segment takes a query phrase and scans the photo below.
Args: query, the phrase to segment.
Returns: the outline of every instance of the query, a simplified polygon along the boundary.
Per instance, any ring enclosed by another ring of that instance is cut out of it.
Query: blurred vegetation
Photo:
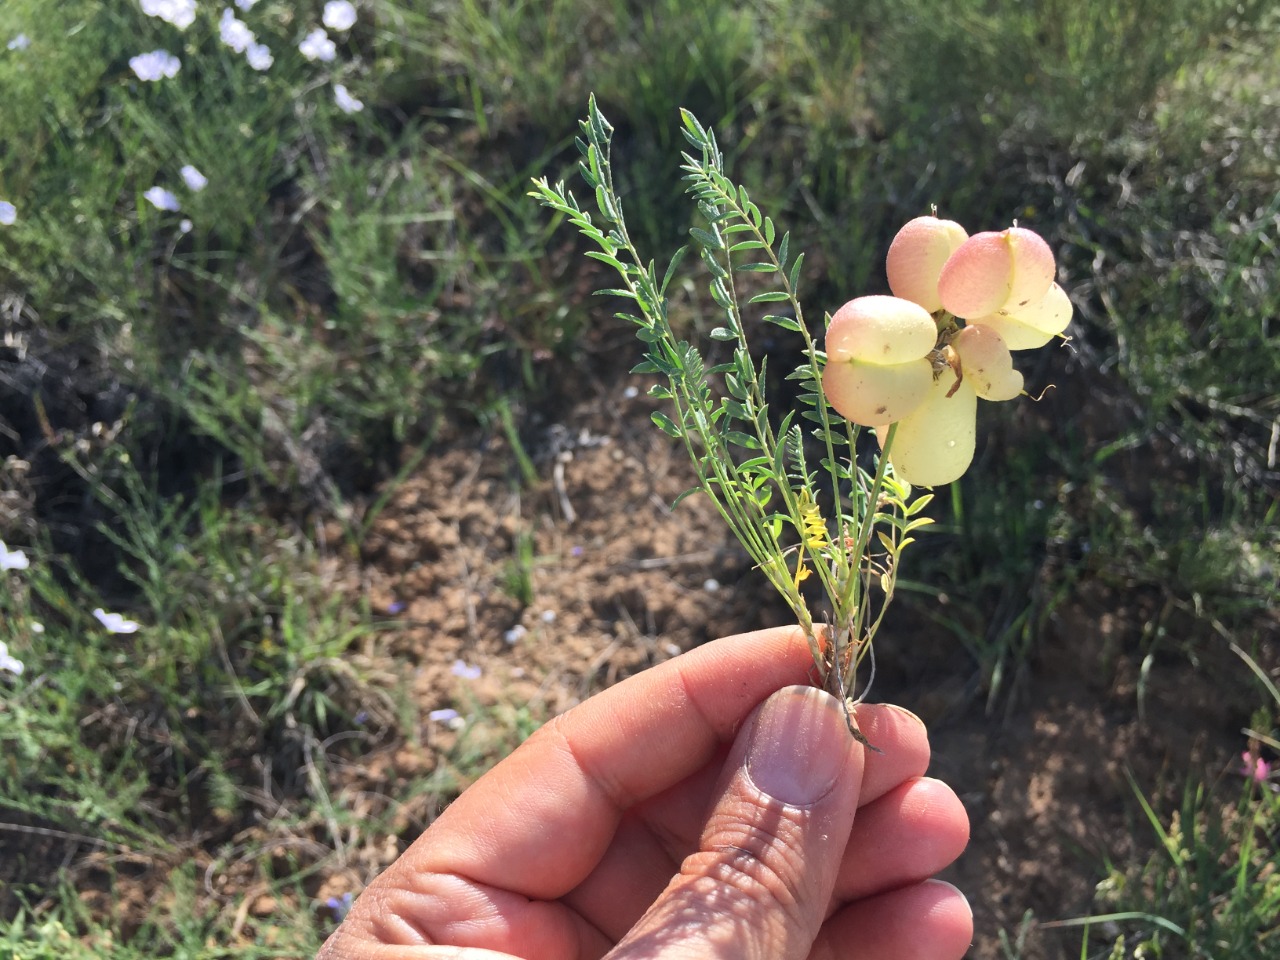
[[[195,868],[173,869],[170,894],[142,929],[128,929],[15,865],[0,896],[0,954],[27,957],[201,955],[309,955],[333,921],[307,894],[344,821],[328,802],[320,743],[364,725],[414,730],[414,709],[361,652],[379,622],[325,579],[324,552],[359,548],[362,505],[435,438],[514,422],[555,401],[570,374],[599,361],[590,265],[525,194],[531,175],[571,176],[575,125],[592,90],[615,125],[630,215],[655,259],[673,252],[690,225],[678,176],[677,108],[686,106],[717,131],[735,175],[809,253],[811,315],[859,293],[883,292],[883,253],[898,225],[933,205],[976,230],[1018,219],[1049,238],[1077,308],[1073,342],[1026,373],[1030,382],[1057,384],[1040,403],[985,415],[978,465],[940,501],[943,531],[910,569],[916,597],[949,596],[945,624],[969,650],[992,706],[1011,696],[1008,677],[1032,664],[1045,622],[1084,577],[1156,598],[1150,634],[1258,648],[1260,617],[1278,601],[1280,221],[1280,19],[1267,0],[1049,0],[1034,4],[985,0],[455,0],[365,0],[333,63],[309,62],[296,47],[323,6],[263,0],[241,16],[276,58],[262,73],[218,40],[218,9],[207,3],[182,33],[128,2],[7,0],[0,8],[0,198],[16,205],[15,223],[0,227],[0,540],[31,555],[31,570],[0,574],[0,639],[27,667],[21,678],[0,674],[0,815],[7,852],[49,836],[77,837],[121,871],[130,857],[177,865],[199,848],[224,857],[247,822],[266,823],[268,836],[309,838],[286,856],[239,851],[282,907],[267,930],[212,907]],[[163,47],[183,61],[177,77],[149,84],[130,71],[129,57]],[[125,655],[88,613],[101,606],[147,623]],[[1190,832],[1209,815],[1194,791],[1182,815],[1183,839],[1221,854],[1231,831]],[[498,752],[461,746],[459,778],[407,788],[446,794]],[[513,594],[526,592],[532,545],[521,539],[508,574]],[[507,747],[537,725],[523,715],[493,721]],[[174,191],[182,211],[160,211],[143,197],[153,185]],[[345,114],[333,97],[342,82],[365,106]],[[193,163],[210,181],[197,193],[178,174]],[[314,531],[332,520],[344,535],[323,546]]]

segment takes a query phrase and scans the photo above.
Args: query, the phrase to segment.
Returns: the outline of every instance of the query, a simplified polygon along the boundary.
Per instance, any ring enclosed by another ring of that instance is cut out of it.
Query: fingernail
[[[764,793],[784,803],[801,806],[812,804],[827,794],[845,768],[853,741],[837,701],[827,693],[812,687],[790,687],[773,694],[763,705],[756,716],[747,751],[746,770],[751,781]]]
[[[923,721],[918,715],[906,708],[895,704],[885,704],[885,706],[905,716],[922,727],[926,726]]]
[[[888,736],[897,736],[902,729],[903,722],[924,729],[925,725],[921,718],[907,709],[893,704],[876,704],[864,703],[859,705],[855,713],[855,718],[863,734],[874,744]]]

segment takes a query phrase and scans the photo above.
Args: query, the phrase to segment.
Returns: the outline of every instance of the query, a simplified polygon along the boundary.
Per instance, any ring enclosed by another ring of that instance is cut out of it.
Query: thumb
[[[719,787],[696,853],[686,859],[672,883],[609,956],[612,960],[678,960],[682,958],[732,958],[736,960],[805,960],[826,915],[856,809],[863,771],[863,749],[850,734],[841,705],[833,696],[815,688],[796,686],[779,690],[762,703],[740,731],[726,761]]]

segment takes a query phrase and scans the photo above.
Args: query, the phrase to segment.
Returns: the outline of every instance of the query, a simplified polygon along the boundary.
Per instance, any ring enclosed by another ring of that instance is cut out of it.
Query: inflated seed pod
[[[938,290],[939,279],[943,267],[954,251],[960,247],[969,236],[960,223],[931,216],[923,216],[911,220],[898,231],[889,248],[886,261],[886,270],[889,286],[895,296],[917,303],[932,314],[942,308],[942,302]]]
[[[893,296],[866,296],[847,302],[833,316],[824,341],[827,359],[823,375],[823,391],[834,409],[850,421],[867,426],[895,421],[907,415],[921,403],[932,382],[932,369],[927,356],[936,343],[937,329],[934,320],[922,306]]]
[[[943,266],[939,279],[939,295],[944,308],[959,318],[974,319],[999,312],[1014,313],[1040,301],[1046,294],[1053,282],[1056,270],[1053,254],[1047,243],[1034,232],[1024,228],[1014,227],[1003,231],[977,233],[958,247]]]
[[[954,376],[944,371],[941,377],[933,381],[924,401],[911,415],[898,422],[889,456],[896,475],[912,485],[933,486],[949,483],[959,478],[971,463],[975,449],[977,393],[967,377],[957,385]],[[888,426],[877,426],[876,432],[882,446],[888,433]]]
[[[934,346],[937,336],[937,327],[929,312],[918,304],[898,297],[875,295],[859,297],[846,303],[833,315],[826,334],[825,348],[829,360],[855,359],[883,365],[904,362],[925,356]]]
[[[1040,348],[1065,331],[1071,320],[1073,309],[1070,299],[1058,284],[1052,283],[1045,295],[1037,302],[1014,311],[998,313],[977,319],[972,322],[999,332],[1010,350],[1022,350]]]
[[[1023,391],[1023,375],[1013,368],[1011,354],[1000,334],[991,328],[976,324],[970,324],[962,329],[950,344],[960,358],[963,378],[974,387],[978,397],[992,401],[1003,401],[1013,399]]]
[[[823,389],[828,401],[835,410],[850,421],[865,426],[896,422],[916,410],[924,400],[933,383],[932,368],[929,359],[922,358],[902,364],[879,365],[851,360],[826,364],[823,375]]]

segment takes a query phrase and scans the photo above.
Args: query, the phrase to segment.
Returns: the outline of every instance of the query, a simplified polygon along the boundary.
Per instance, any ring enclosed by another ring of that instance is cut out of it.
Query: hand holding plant
[[[827,695],[803,685],[810,668],[807,646],[793,625],[717,640],[629,678],[560,715],[462,793],[393,864],[370,883],[320,953],[318,960],[376,960],[443,957],[465,960],[603,958],[614,960],[733,956],[737,960],[801,960],[808,957],[912,957],[953,960],[965,954],[973,935],[972,912],[960,890],[935,878],[965,847],[970,830],[963,803],[946,783],[924,776],[931,748],[920,720],[894,706],[863,704],[857,718],[885,752],[869,753],[850,740],[840,706]]]
[[[720,323],[709,336],[728,345],[731,359],[710,366],[697,346],[677,337],[669,319],[666,291],[689,247],[679,250],[661,274],[633,245],[613,178],[610,126],[592,99],[579,141],[581,176],[594,194],[599,221],[561,184],[535,181],[534,197],[563,215],[599,248],[587,254],[615,268],[623,285],[600,292],[630,302],[622,317],[634,323],[648,355],[633,371],[665,377],[649,394],[670,402],[674,415],[654,413],[655,424],[685,445],[699,482],[685,494],[706,493],[758,567],[797,615],[823,688],[844,702],[850,729],[861,741],[850,711],[866,694],[855,689],[858,666],[873,653],[873,641],[892,596],[902,553],[929,519],[921,515],[932,495],[913,496],[911,485],[947,484],[961,476],[973,457],[977,400],[1007,400],[1022,393],[1022,377],[1013,368],[1009,351],[1043,345],[1066,329],[1071,303],[1055,283],[1053,254],[1041,237],[1021,227],[969,237],[960,225],[930,216],[911,221],[890,248],[888,270],[893,295],[854,298],[826,319],[823,347],[808,329],[799,295],[804,256],[726,173],[715,137],[685,110],[682,130],[693,150],[684,154],[684,179],[702,225],[690,229],[691,242],[707,272]],[[788,378],[801,382],[800,409],[776,414],[764,392],[765,366],[751,355],[744,315],[748,311],[802,338],[802,360]],[[882,452],[870,470],[858,462],[862,428],[872,428]],[[812,576],[822,587],[824,616],[815,615],[802,585]],[[769,280],[768,288],[748,296],[738,278],[745,273]],[[806,448],[805,422],[818,450],[814,465]]]

